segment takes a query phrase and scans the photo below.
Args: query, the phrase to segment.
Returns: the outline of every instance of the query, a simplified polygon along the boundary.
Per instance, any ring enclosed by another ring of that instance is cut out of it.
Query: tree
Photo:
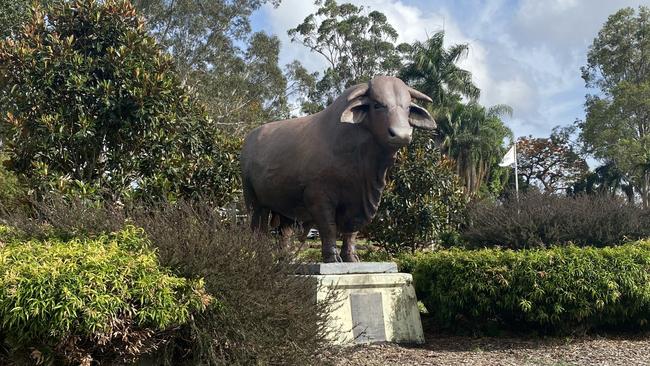
[[[267,2],[277,6],[280,0],[241,0],[237,1],[215,0],[132,0],[133,5],[146,19],[146,26],[154,37],[173,58],[181,82],[195,89],[213,120],[222,128],[241,134],[244,130],[267,121],[288,116],[286,89],[287,80],[278,64],[279,39],[261,32],[252,33],[249,18],[251,13]],[[0,36],[14,34],[29,16],[29,7],[34,2],[46,7],[57,0],[15,0],[2,2],[0,6]]]
[[[517,143],[518,161],[518,171],[525,186],[535,186],[542,189],[546,193],[555,193],[564,192],[575,182],[583,178],[588,173],[588,166],[585,160],[575,152],[561,134],[554,133],[548,138],[520,137]]]
[[[182,82],[195,88],[213,120],[223,128],[240,134],[251,127],[267,121],[287,116],[286,78],[278,64],[279,38],[260,32],[252,33],[249,16],[264,3],[279,4],[279,0],[246,0],[236,1],[214,0],[134,0],[133,4],[147,20],[147,26],[157,40],[173,57]]]
[[[482,107],[476,101],[480,95],[480,90],[472,81],[472,74],[456,65],[466,55],[469,49],[467,44],[459,44],[444,48],[444,32],[438,32],[423,42],[416,41],[411,46],[401,46],[407,60],[404,66],[399,72],[399,76],[417,89],[432,97],[434,103],[428,107],[438,125],[437,141],[440,145],[440,152],[454,161],[457,174],[459,174],[467,192],[474,194],[480,191],[499,191],[502,187],[502,170],[496,166],[503,151],[502,144],[505,137],[511,136],[510,130],[503,124],[501,117],[512,113],[511,107],[500,105],[489,108]],[[466,104],[461,102],[463,96],[470,101]]]
[[[650,9],[641,5],[636,13],[632,8],[622,9],[609,17],[590,47],[587,57],[587,65],[581,69],[587,87],[598,90],[598,94],[588,95],[585,103],[586,119],[577,123],[581,130],[580,137],[584,145],[584,149],[599,159],[613,164],[625,174],[641,197],[643,204],[647,207],[650,202]]]
[[[10,37],[19,32],[24,22],[29,16],[30,7],[35,0],[12,0],[10,1],[4,1],[0,2],[0,39],[4,39],[6,37]],[[54,2],[54,0],[37,0],[41,5],[45,6]]]
[[[11,212],[16,212],[20,207],[25,197],[25,192],[24,187],[22,187],[17,178],[12,172],[7,170],[4,165],[6,159],[3,154],[0,154],[0,214],[5,213],[2,211]]]
[[[593,172],[589,172],[567,189],[568,195],[589,194],[595,194],[608,195],[614,197],[622,193],[630,203],[634,203],[634,187],[625,174],[612,162],[607,162],[596,168]]]
[[[17,0],[15,1],[3,1],[0,5],[0,39],[10,36],[14,33],[22,22],[28,9],[28,1],[24,0],[24,1]]]
[[[511,114],[512,110],[509,106],[501,105],[486,108],[475,102],[464,104],[457,102],[455,106],[448,110],[446,117],[440,120],[439,126],[442,154],[452,159],[455,163],[456,173],[460,176],[467,193],[477,194],[483,186],[492,180],[494,172],[499,172],[497,165],[504,153],[503,142],[505,138],[512,138],[512,131],[501,121],[501,116]]]
[[[454,124],[459,121],[452,121],[465,106],[461,103],[461,97],[466,97],[472,102],[476,102],[480,94],[479,88],[474,85],[469,71],[460,68],[455,64],[466,56],[469,49],[467,44],[452,45],[449,49],[444,49],[444,31],[435,34],[424,42],[417,41],[410,45],[403,47],[407,61],[399,73],[400,77],[408,83],[431,97],[433,102],[429,109],[439,126],[438,142],[443,144],[442,152],[446,153],[454,137]]]
[[[395,75],[401,65],[398,51],[394,43],[398,35],[395,29],[388,23],[385,15],[377,11],[365,12],[366,8],[346,3],[338,5],[335,0],[326,0],[320,7],[315,14],[310,14],[297,27],[287,31],[293,42],[298,42],[324,58],[328,65],[309,96],[309,101],[302,108],[307,112],[315,112],[333,101],[348,86],[367,81],[377,74]]]
[[[472,81],[472,73],[459,67],[455,64],[467,55],[469,48],[467,44],[452,45],[449,49],[444,49],[444,31],[440,31],[423,42],[417,41],[407,47],[403,46],[408,61],[400,71],[399,76],[407,83],[431,97],[436,108],[454,105],[463,96],[475,101],[480,95],[480,90]]]
[[[229,201],[238,190],[238,173],[237,158],[239,141],[220,134],[195,96],[181,82],[175,73],[174,62],[147,33],[146,27],[127,0],[71,0],[45,9],[35,8],[22,33],[0,42],[0,130],[9,160],[8,165],[29,188],[38,193],[56,190],[92,195],[96,192],[113,199],[122,199],[135,194],[153,198],[172,198],[206,192],[214,194],[219,204]]]
[[[459,228],[465,221],[465,208],[467,201],[459,178],[454,172],[452,161],[441,157],[430,134],[422,131],[415,131],[414,139],[407,149],[399,151],[395,167],[390,172],[380,206],[376,216],[366,230],[367,235],[384,249],[391,253],[397,253],[405,249],[410,250],[421,249],[434,244],[443,244],[447,239],[457,234]]]

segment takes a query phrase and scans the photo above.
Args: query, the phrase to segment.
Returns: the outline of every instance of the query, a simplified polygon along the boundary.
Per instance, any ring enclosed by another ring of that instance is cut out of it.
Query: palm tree
[[[480,95],[480,89],[473,84],[470,71],[459,68],[456,63],[466,56],[470,47],[466,44],[453,45],[448,49],[444,49],[444,31],[439,31],[423,42],[415,41],[407,52],[407,63],[400,72],[399,76],[408,83],[431,97],[435,107],[452,105],[459,100],[458,96],[463,96],[475,101]]]
[[[512,137],[512,132],[501,122],[501,116],[511,114],[512,110],[509,106],[499,105],[487,109],[476,102],[481,91],[472,81],[471,73],[457,66],[458,62],[467,55],[469,48],[467,44],[452,45],[446,50],[444,46],[444,32],[438,32],[424,42],[416,42],[409,47],[406,53],[408,61],[401,71],[399,76],[408,83],[431,97],[434,103],[428,107],[438,125],[438,133],[435,138],[440,146],[440,153],[455,160],[457,172],[469,193],[476,193],[482,184],[489,179],[492,167],[498,162],[502,155],[502,144],[505,137]],[[462,103],[463,97],[469,100],[467,104]]]
[[[459,103],[451,115],[451,121],[448,125],[453,126],[453,132],[443,144],[449,157],[453,158],[456,162],[456,171],[463,181],[467,192],[472,193],[477,193],[483,183],[488,181],[492,169],[499,161],[503,153],[502,145],[505,138],[513,139],[511,130],[502,123],[501,116],[512,114],[512,109],[504,104],[486,108],[473,101],[465,105]]]

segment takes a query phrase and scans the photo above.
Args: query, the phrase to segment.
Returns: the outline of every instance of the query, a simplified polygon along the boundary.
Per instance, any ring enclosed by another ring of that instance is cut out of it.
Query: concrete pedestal
[[[393,263],[381,263],[322,263],[305,265],[300,267],[298,274],[311,276],[315,280],[317,301],[324,300],[333,293],[337,300],[330,313],[328,326],[333,342],[340,345],[360,343],[385,342],[408,343],[424,343],[424,338],[411,274],[397,273],[397,266]]]

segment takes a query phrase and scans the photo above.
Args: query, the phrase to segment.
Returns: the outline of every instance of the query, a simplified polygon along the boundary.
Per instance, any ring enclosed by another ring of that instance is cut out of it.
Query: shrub
[[[564,332],[578,328],[587,329],[605,327],[647,327],[650,314],[650,242],[638,242],[617,247],[599,248],[567,246],[550,249],[522,250],[518,251],[495,249],[471,250],[451,249],[417,256],[413,276],[418,298],[423,302],[439,325],[446,328],[464,326],[475,328],[493,324],[506,327],[520,326],[524,329]]]
[[[436,244],[441,244],[444,238],[457,231],[464,220],[466,200],[459,178],[453,171],[451,161],[441,159],[439,153],[434,147],[430,137],[416,131],[415,139],[407,149],[399,152],[395,167],[390,171],[387,183],[377,215],[365,231],[368,238],[390,253],[395,254],[401,251],[412,251]]]
[[[234,200],[239,190],[238,156],[241,140],[221,134],[193,93],[184,87],[174,68],[174,62],[147,33],[143,22],[127,0],[74,0],[53,2],[51,7],[34,9],[21,32],[0,42],[0,132],[9,160],[9,168],[32,190],[39,195],[52,191],[62,192],[77,196],[123,200],[135,196],[172,200],[209,191],[220,205]]]
[[[202,311],[212,300],[205,292],[202,280],[190,280],[172,275],[168,270],[161,267],[141,229],[127,227],[122,231],[89,239],[80,238],[67,241],[56,239],[19,241],[6,230],[2,238],[10,240],[0,243],[0,338],[4,346],[12,350],[14,358],[27,351],[34,362],[70,362],[90,365],[90,361],[126,362],[152,350],[162,341],[162,332],[190,321],[195,313]]]
[[[0,209],[12,211],[19,210],[23,208],[24,201],[26,200],[26,191],[19,182],[15,174],[7,170],[4,166],[6,159],[2,153],[0,153]]]
[[[307,359],[311,365],[321,363],[323,353],[330,352],[327,332],[323,327],[330,301],[315,303],[313,283],[302,277],[293,276],[295,267],[292,254],[282,252],[270,237],[253,235],[248,228],[239,226],[236,219],[225,217],[211,203],[211,199],[142,205],[131,204],[124,206],[90,204],[86,201],[57,198],[34,204],[33,217],[10,215],[6,221],[40,238],[55,235],[62,238],[69,238],[81,235],[92,236],[121,227],[128,221],[144,229],[156,249],[162,264],[175,269],[179,274],[188,278],[204,277],[206,290],[218,301],[221,307],[195,315],[186,326],[165,335],[165,343],[156,354],[158,364],[189,365],[256,364],[304,364]]]
[[[567,197],[530,192],[521,196],[519,203],[513,196],[502,202],[494,202],[484,201],[473,204],[468,210],[468,225],[462,231],[462,238],[470,247],[501,246],[515,249],[520,248],[542,247],[548,245],[572,243],[579,246],[589,245],[596,246],[616,245],[631,240],[635,240],[650,236],[650,212],[628,203],[619,198],[603,195],[581,195],[573,197]]]
[[[187,351],[176,342],[175,355],[180,355],[190,364],[284,364],[288,365],[317,364],[324,362],[322,355],[330,350],[325,323],[330,301],[316,303],[313,284],[309,279],[292,275],[296,268],[291,254],[280,252],[277,244],[270,237],[255,235],[247,228],[225,220],[210,204],[181,202],[174,205],[161,205],[155,209],[132,213],[133,220],[144,227],[159,251],[162,262],[178,269],[182,275],[200,276],[205,278],[207,288],[223,306],[218,311],[206,313],[195,319],[188,334],[192,341],[187,347],[191,356],[186,355]],[[171,355],[172,364],[178,364],[180,359]]]

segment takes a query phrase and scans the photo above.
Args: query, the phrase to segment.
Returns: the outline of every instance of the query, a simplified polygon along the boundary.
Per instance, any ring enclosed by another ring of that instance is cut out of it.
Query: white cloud
[[[514,39],[524,45],[538,43],[545,44],[557,49],[565,49],[572,47],[586,47],[592,40],[609,15],[624,7],[630,6],[635,7],[643,3],[650,4],[650,1],[618,0],[549,0],[545,1],[531,0],[523,0],[520,5],[512,21],[512,34]]]
[[[278,8],[275,8],[269,4],[264,5],[261,10],[272,29],[266,29],[267,32],[277,35],[281,41],[280,64],[287,64],[295,60],[301,61],[304,66],[310,70],[314,71],[323,69],[325,66],[325,61],[320,57],[311,53],[309,50],[301,45],[291,42],[287,34],[288,30],[295,27],[303,21],[305,17],[314,12],[317,8],[312,1],[298,0],[283,0]]]
[[[460,66],[472,72],[475,83],[481,90],[481,102],[486,105],[507,104],[514,108],[514,117],[507,122],[517,135],[548,135],[554,125],[572,123],[576,117],[581,117],[585,91],[579,69],[586,61],[587,48],[609,15],[625,6],[650,5],[650,1],[612,0],[485,0],[479,1],[447,0],[437,7],[423,0],[416,6],[412,0],[407,4],[402,0],[373,0],[369,1],[351,0],[355,4],[383,12],[399,34],[398,42],[411,42],[415,40],[424,40],[427,36],[444,29],[446,33],[446,44],[468,43],[470,47],[468,57],[460,62]],[[266,5],[262,10],[271,29],[265,30],[278,35],[282,41],[281,62],[286,63],[298,58],[309,70],[322,70],[325,66],[324,60],[304,47],[289,40],[286,31],[299,23],[317,8],[310,0],[283,0],[278,9]]]
[[[475,82],[482,90],[481,101],[488,106],[496,104],[508,104],[515,107],[515,113],[531,109],[534,92],[518,75],[505,75],[497,79],[492,77],[487,58],[489,54],[481,41],[467,36],[445,8],[441,8],[436,11],[424,12],[417,7],[405,4],[397,0],[381,0],[367,1],[351,0],[354,4],[366,6],[371,9],[380,11],[386,15],[389,23],[399,32],[398,42],[412,42],[416,40],[424,40],[429,36],[441,30],[445,30],[445,41],[447,45],[465,43],[469,44],[470,50],[467,57],[460,62],[460,66],[472,72]],[[284,0],[277,9],[267,6],[263,9],[272,28],[271,33],[277,34],[282,41],[281,62],[286,63],[298,58],[308,69],[314,71],[323,69],[326,65],[323,59],[299,44],[291,43],[286,33],[287,30],[297,25],[308,15],[316,10],[316,6],[307,1],[293,0]],[[483,12],[482,17],[487,21],[497,8],[488,6]]]

